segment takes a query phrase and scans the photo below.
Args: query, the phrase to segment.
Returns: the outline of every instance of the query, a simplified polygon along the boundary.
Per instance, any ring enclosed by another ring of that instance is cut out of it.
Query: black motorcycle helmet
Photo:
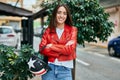
[[[43,75],[44,74],[51,69],[46,62],[45,62],[37,56],[35,55],[31,55],[33,56],[29,59],[28,64],[30,72],[31,72],[36,75]]]

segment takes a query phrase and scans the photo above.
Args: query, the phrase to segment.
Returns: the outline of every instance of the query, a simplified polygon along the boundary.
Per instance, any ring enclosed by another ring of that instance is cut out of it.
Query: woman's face
[[[56,16],[57,24],[64,24],[67,18],[67,13],[66,9],[62,6],[60,8],[59,6]]]

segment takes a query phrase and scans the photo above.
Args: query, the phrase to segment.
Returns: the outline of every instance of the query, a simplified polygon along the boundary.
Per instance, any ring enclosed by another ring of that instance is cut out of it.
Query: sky
[[[23,0],[23,5],[26,6],[31,6],[31,5],[36,3],[36,0]]]

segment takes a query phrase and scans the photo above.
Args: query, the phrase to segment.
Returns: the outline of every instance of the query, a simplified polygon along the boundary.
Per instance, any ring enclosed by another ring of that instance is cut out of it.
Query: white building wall
[[[108,39],[108,41],[118,36],[119,34],[120,36],[120,7],[118,6],[114,6],[116,7],[113,7],[105,9],[106,12],[110,14],[109,21],[112,21],[114,24],[114,29],[113,27],[114,32],[112,33],[111,34],[111,35]]]

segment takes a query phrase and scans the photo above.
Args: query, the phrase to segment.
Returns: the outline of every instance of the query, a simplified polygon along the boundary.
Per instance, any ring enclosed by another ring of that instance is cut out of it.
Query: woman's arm
[[[50,45],[46,43],[48,43],[47,40],[48,42],[47,37],[49,33],[49,29],[47,28],[44,33],[42,37],[41,42],[39,45],[39,50],[41,54],[52,57],[58,57],[59,56],[56,52],[51,50],[48,45]]]
[[[61,54],[68,55],[72,53],[76,50],[77,40],[77,28],[73,27],[71,32],[71,36],[72,35],[70,40],[66,43],[66,45],[55,44],[51,44],[53,45],[49,48],[53,51],[58,52],[60,53],[58,54]]]

